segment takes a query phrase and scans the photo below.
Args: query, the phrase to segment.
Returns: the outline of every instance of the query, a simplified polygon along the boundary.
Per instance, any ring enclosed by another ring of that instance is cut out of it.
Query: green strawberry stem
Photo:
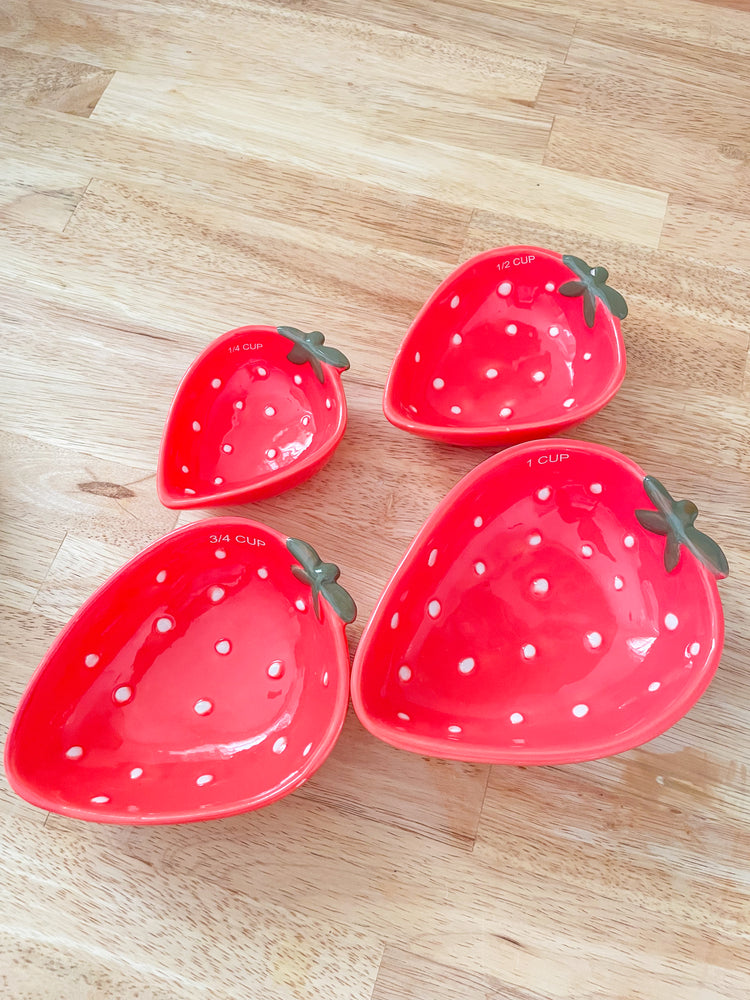
[[[292,341],[294,345],[286,357],[293,363],[299,365],[309,363],[319,381],[324,383],[324,375],[322,362],[340,370],[347,370],[350,366],[348,359],[342,352],[334,348],[324,346],[325,340],[324,335],[318,331],[305,333],[295,328],[284,326],[279,326],[276,331],[284,337]]]
[[[664,555],[665,568],[671,573],[678,566],[682,545],[686,548],[710,570],[719,579],[726,577],[729,572],[728,560],[717,543],[693,526],[698,514],[698,509],[694,502],[687,500],[675,501],[663,485],[655,477],[647,476],[642,482],[648,497],[657,509],[653,510],[635,510],[636,516],[643,527],[657,534],[667,536]]]
[[[321,594],[341,620],[345,623],[351,623],[356,618],[357,612],[356,604],[350,595],[337,581],[340,575],[340,570],[335,564],[322,561],[314,548],[300,539],[288,538],[286,542],[287,548],[300,565],[293,565],[290,570],[297,579],[311,587],[313,607],[317,618],[321,620],[319,598]]]
[[[609,275],[607,269],[603,267],[590,268],[583,260],[572,255],[563,255],[562,261],[580,279],[565,282],[559,288],[560,293],[570,297],[583,296],[584,320],[589,328],[594,326],[597,302],[601,301],[608,310],[619,319],[624,319],[628,313],[628,308],[624,298],[621,294],[606,284]]]

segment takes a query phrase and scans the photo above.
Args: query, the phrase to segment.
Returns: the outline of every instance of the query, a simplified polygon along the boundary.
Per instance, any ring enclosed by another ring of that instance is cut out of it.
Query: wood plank
[[[3,596],[3,603],[18,611],[29,611],[63,541],[64,532],[52,530],[41,533],[32,521],[9,515],[0,520],[0,584]]]
[[[728,212],[700,206],[695,207],[676,202],[670,204],[665,219],[660,244],[662,248],[683,254],[690,258],[722,263],[731,268],[741,268],[746,274],[750,269],[750,247],[747,240],[747,231],[750,224],[750,212]]]
[[[0,222],[11,225],[18,224],[36,226],[58,233],[63,232],[86,188],[91,176],[87,172],[13,156],[12,148],[3,159],[3,168],[0,180]]]
[[[45,108],[74,115],[88,117],[113,75],[113,71],[90,65],[49,56],[42,56],[0,46],[0,89],[4,101],[13,104],[18,103],[31,107]]]

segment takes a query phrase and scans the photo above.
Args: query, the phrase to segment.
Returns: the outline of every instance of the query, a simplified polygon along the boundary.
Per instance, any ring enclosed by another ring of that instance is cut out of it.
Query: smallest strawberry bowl
[[[85,820],[136,825],[186,822],[227,816],[268,805],[297,788],[323,763],[338,738],[348,705],[349,663],[345,626],[357,614],[354,602],[338,582],[338,567],[322,561],[311,545],[244,518],[215,518],[176,530],[145,549],[105,583],[70,621],[49,650],[29,684],[11,724],[5,751],[5,770],[15,792],[42,809]]]
[[[679,720],[703,693],[717,668],[723,644],[723,613],[716,580],[728,574],[727,562],[719,546],[694,526],[698,511],[690,500],[675,500],[661,483],[624,456],[605,447],[572,440],[556,439],[516,445],[479,465],[448,494],[417,535],[383,593],[361,639],[352,670],[352,702],[361,721],[374,735],[397,747],[426,755],[500,764],[562,764],[617,754],[654,738]]]
[[[382,407],[391,424],[415,434],[455,445],[507,445],[561,431],[592,416],[612,399],[624,378],[626,361],[619,321],[628,314],[624,298],[607,284],[609,274],[604,267],[591,267],[580,258],[535,247],[520,246],[489,250],[464,263],[440,285],[418,314],[401,345],[388,376]]]
[[[187,508],[253,501],[279,493],[309,478],[325,464],[342,438],[347,420],[346,400],[339,373],[350,366],[343,352],[326,345],[322,332],[304,333],[292,327],[247,326],[230,331],[213,342],[193,363],[178,388],[167,419],[158,461],[157,488],[161,502],[169,508]]]

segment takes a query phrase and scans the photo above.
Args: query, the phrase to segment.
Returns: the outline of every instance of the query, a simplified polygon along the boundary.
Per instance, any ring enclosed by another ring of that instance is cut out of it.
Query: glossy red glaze
[[[534,247],[507,247],[484,252],[461,265],[439,287],[418,314],[401,345],[388,377],[382,406],[387,419],[396,426],[421,436],[455,444],[474,445],[507,444],[560,431],[593,415],[613,397],[625,376],[626,360],[619,320],[599,301],[592,329],[584,323],[581,297],[568,298],[557,291],[561,284],[577,278],[557,253]]]
[[[605,447],[558,438],[519,445],[483,462],[450,492],[417,535],[383,593],[356,652],[352,676],[352,698],[359,718],[374,735],[397,747],[422,754],[473,761],[515,764],[565,763],[612,755],[648,741],[676,722],[699,698],[716,670],[723,643],[723,611],[714,577],[684,547],[678,567],[671,575],[664,568],[665,538],[641,528],[634,510],[653,508],[642,485],[644,473],[634,462]]]
[[[176,392],[167,420],[158,462],[157,487],[161,502],[172,509],[243,502],[273,495],[308,479],[325,464],[343,436],[347,417],[346,401],[338,369],[323,363],[324,381],[320,382],[309,364],[293,364],[287,357],[294,344],[271,327],[251,326],[235,329],[214,341],[192,364]]]
[[[349,659],[343,623],[321,599],[319,621],[311,605],[311,588],[295,578],[284,537],[266,526],[241,518],[218,518],[183,527],[150,546],[117,572],[76,614],[51,647],[28,686],[14,718],[6,745],[6,771],[14,791],[38,807],[81,819],[124,824],[174,823],[225,816],[267,805],[296,788],[322,764],[338,737],[348,704]]]

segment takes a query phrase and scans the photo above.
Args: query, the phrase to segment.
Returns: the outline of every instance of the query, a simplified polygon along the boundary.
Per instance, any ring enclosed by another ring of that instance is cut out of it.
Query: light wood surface
[[[150,541],[195,516],[166,511],[155,498],[154,471],[163,422],[177,381],[199,349],[233,326],[255,322],[319,328],[352,359],[345,381],[351,417],[344,441],[323,473],[276,499],[232,510],[307,539],[338,564],[361,612],[349,635],[352,650],[384,584],[414,533],[445,492],[490,452],[441,446],[397,432],[381,415],[382,386],[397,345],[425,297],[459,262],[484,248],[521,242],[559,249],[607,266],[632,309],[624,325],[630,372],[613,403],[574,434],[621,450],[702,509],[701,525],[725,546],[733,573],[721,586],[727,622],[726,652],[707,694],[679,724],[647,746],[608,760],[566,767],[493,769],[398,753],[367,735],[352,714],[328,762],[302,789],[270,808],[219,822],[138,830],[79,823],[29,807],[0,782],[0,996],[15,1000],[445,1000],[746,1000],[750,993],[750,369],[750,4],[747,0],[169,0],[6,0],[0,7],[0,599],[3,621],[0,721],[3,734],[30,674],[62,624],[110,573]]]

